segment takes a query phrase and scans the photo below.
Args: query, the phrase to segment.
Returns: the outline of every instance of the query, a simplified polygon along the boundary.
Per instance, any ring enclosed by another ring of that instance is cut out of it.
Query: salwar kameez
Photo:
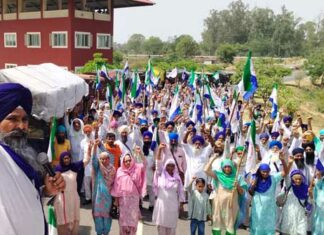
[[[313,219],[313,235],[323,235],[324,233],[324,180],[323,178],[317,182],[314,189],[314,199],[315,205]]]
[[[78,230],[80,218],[80,200],[79,196],[77,192],[77,180],[76,182],[77,173],[70,170],[69,171],[63,172],[62,175],[65,181],[66,186],[64,192],[57,195],[54,202],[54,206],[56,217],[58,228],[58,234],[65,235],[78,235]]]
[[[275,233],[277,217],[277,207],[274,199],[276,195],[276,191],[277,185],[282,179],[281,173],[277,173],[274,175],[270,175],[271,179],[271,185],[269,189],[265,192],[261,193],[255,191],[252,199],[251,222],[251,235],[274,235]]]
[[[139,206],[140,198],[145,195],[146,191],[146,176],[145,172],[147,163],[145,158],[142,163],[135,163],[135,159],[131,155],[127,154],[121,160],[121,167],[117,171],[114,183],[111,194],[118,200],[119,204],[119,217],[120,235],[135,235],[137,230],[138,223],[141,216]],[[125,166],[124,159],[125,157],[129,157],[131,160],[130,166],[128,168]]]
[[[234,234],[235,230],[235,225],[236,221],[239,211],[238,194],[236,190],[234,191],[223,188],[221,185],[217,188],[217,194],[213,201],[213,206],[214,210],[213,217],[213,230],[219,231],[223,230],[229,232],[230,234]]]
[[[179,208],[180,202],[185,202],[184,192],[182,184],[180,177],[175,170],[172,176],[168,174],[165,169],[168,164],[172,164],[175,165],[175,161],[172,159],[168,159],[165,164],[163,169],[158,160],[156,170],[154,177],[154,190],[157,196],[155,204],[152,218],[152,222],[157,225],[158,235],[175,235],[176,228],[179,214]]]
[[[120,231],[120,235],[135,235],[137,230],[138,223],[140,218],[140,212],[139,205],[140,197],[138,196],[123,196],[119,198],[119,206],[120,212],[119,221]]]
[[[282,211],[280,223],[280,232],[285,234],[298,235],[306,235],[307,233],[307,217],[305,214],[305,210],[300,204],[297,198],[294,194],[292,190],[290,190],[288,194],[286,203],[285,204],[282,209]]]
[[[92,165],[93,163],[93,193],[92,197],[93,205],[92,211],[95,223],[95,227],[97,235],[105,235],[109,234],[111,228],[112,220],[110,216],[110,210],[112,203],[112,197],[110,193],[110,189],[114,179],[115,174],[115,170],[112,164],[105,167],[101,164],[96,156],[93,156]]]
[[[216,195],[213,200],[213,223],[212,234],[221,234],[221,231],[225,231],[227,235],[228,234],[236,234],[236,228],[237,222],[240,217],[240,207],[242,203],[242,199],[244,195],[239,196],[238,191],[234,186],[236,179],[236,169],[232,161],[228,159],[226,159],[221,162],[221,167],[222,171],[213,171],[216,177],[213,182],[214,182],[214,187],[216,191]],[[245,191],[247,190],[247,185],[243,178],[239,174],[237,180],[237,181],[241,188]],[[223,168],[227,166],[231,167],[232,171],[230,174],[225,174]]]

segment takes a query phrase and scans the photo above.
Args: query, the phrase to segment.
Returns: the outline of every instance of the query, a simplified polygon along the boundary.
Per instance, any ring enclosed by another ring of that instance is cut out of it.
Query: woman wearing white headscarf
[[[162,168],[161,163],[158,159],[155,165],[157,165],[154,177],[154,181],[153,185],[155,194],[157,195],[157,199],[154,208],[152,222],[157,225],[158,233],[160,235],[176,235],[176,230],[177,222],[179,214],[179,209],[183,210],[183,204],[181,203],[185,201],[184,191],[181,179],[179,175],[175,169],[175,163],[174,159],[168,159]]]

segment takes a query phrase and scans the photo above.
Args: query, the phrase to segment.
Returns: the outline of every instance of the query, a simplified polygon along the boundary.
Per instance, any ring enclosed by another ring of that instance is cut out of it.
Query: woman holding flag
[[[211,157],[208,163],[205,167],[205,173],[209,176],[213,178],[214,187],[216,191],[216,197],[214,198],[213,217],[213,222],[212,235],[221,235],[222,230],[226,231],[226,235],[231,235],[236,233],[236,226],[240,211],[240,205],[239,201],[242,197],[247,189],[247,185],[243,178],[239,175],[237,175],[237,169],[233,162],[229,159],[224,159],[221,163],[221,169],[219,172],[218,170],[212,171],[211,167],[213,163],[217,158],[217,156]]]

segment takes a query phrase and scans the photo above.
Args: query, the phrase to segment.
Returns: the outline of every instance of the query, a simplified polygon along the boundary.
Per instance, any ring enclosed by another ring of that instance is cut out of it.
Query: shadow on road
[[[86,235],[91,235],[91,233],[92,227],[90,226],[80,226],[79,229],[79,234]]]

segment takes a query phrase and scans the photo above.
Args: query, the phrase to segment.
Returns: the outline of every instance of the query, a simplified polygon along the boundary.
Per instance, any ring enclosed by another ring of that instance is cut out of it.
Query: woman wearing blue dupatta
[[[229,235],[236,234],[236,224],[239,217],[240,209],[239,202],[242,197],[247,189],[247,185],[243,178],[239,175],[236,180],[236,172],[237,170],[233,162],[229,159],[224,159],[221,163],[221,171],[212,171],[211,166],[213,162],[218,156],[213,156],[205,167],[205,173],[214,179],[213,181],[217,196],[214,198],[213,207],[213,224],[212,235],[220,235],[223,229],[226,233],[224,234]]]
[[[316,166],[317,173],[316,171],[317,181],[315,184],[314,191],[314,204],[313,225],[313,230],[312,228],[313,235],[323,235],[324,233],[324,167],[320,160],[318,158]]]
[[[252,197],[251,222],[251,235],[275,235],[277,207],[275,202],[276,192],[276,188],[279,183],[283,177],[285,177],[291,166],[293,162],[293,158],[289,160],[289,164],[288,168],[282,154],[280,154],[280,159],[282,163],[283,167],[283,171],[277,173],[273,175],[270,175],[270,167],[267,163],[260,164],[260,165],[255,175],[251,176],[253,177],[251,184],[249,188],[249,192]]]
[[[287,199],[282,209],[282,213],[280,222],[279,229],[282,234],[302,235],[307,234],[308,222],[308,216],[311,212],[311,204],[309,204],[308,187],[306,178],[301,170],[293,170],[290,174],[290,179],[291,183],[286,185],[290,186],[287,188],[291,190],[288,191]]]

